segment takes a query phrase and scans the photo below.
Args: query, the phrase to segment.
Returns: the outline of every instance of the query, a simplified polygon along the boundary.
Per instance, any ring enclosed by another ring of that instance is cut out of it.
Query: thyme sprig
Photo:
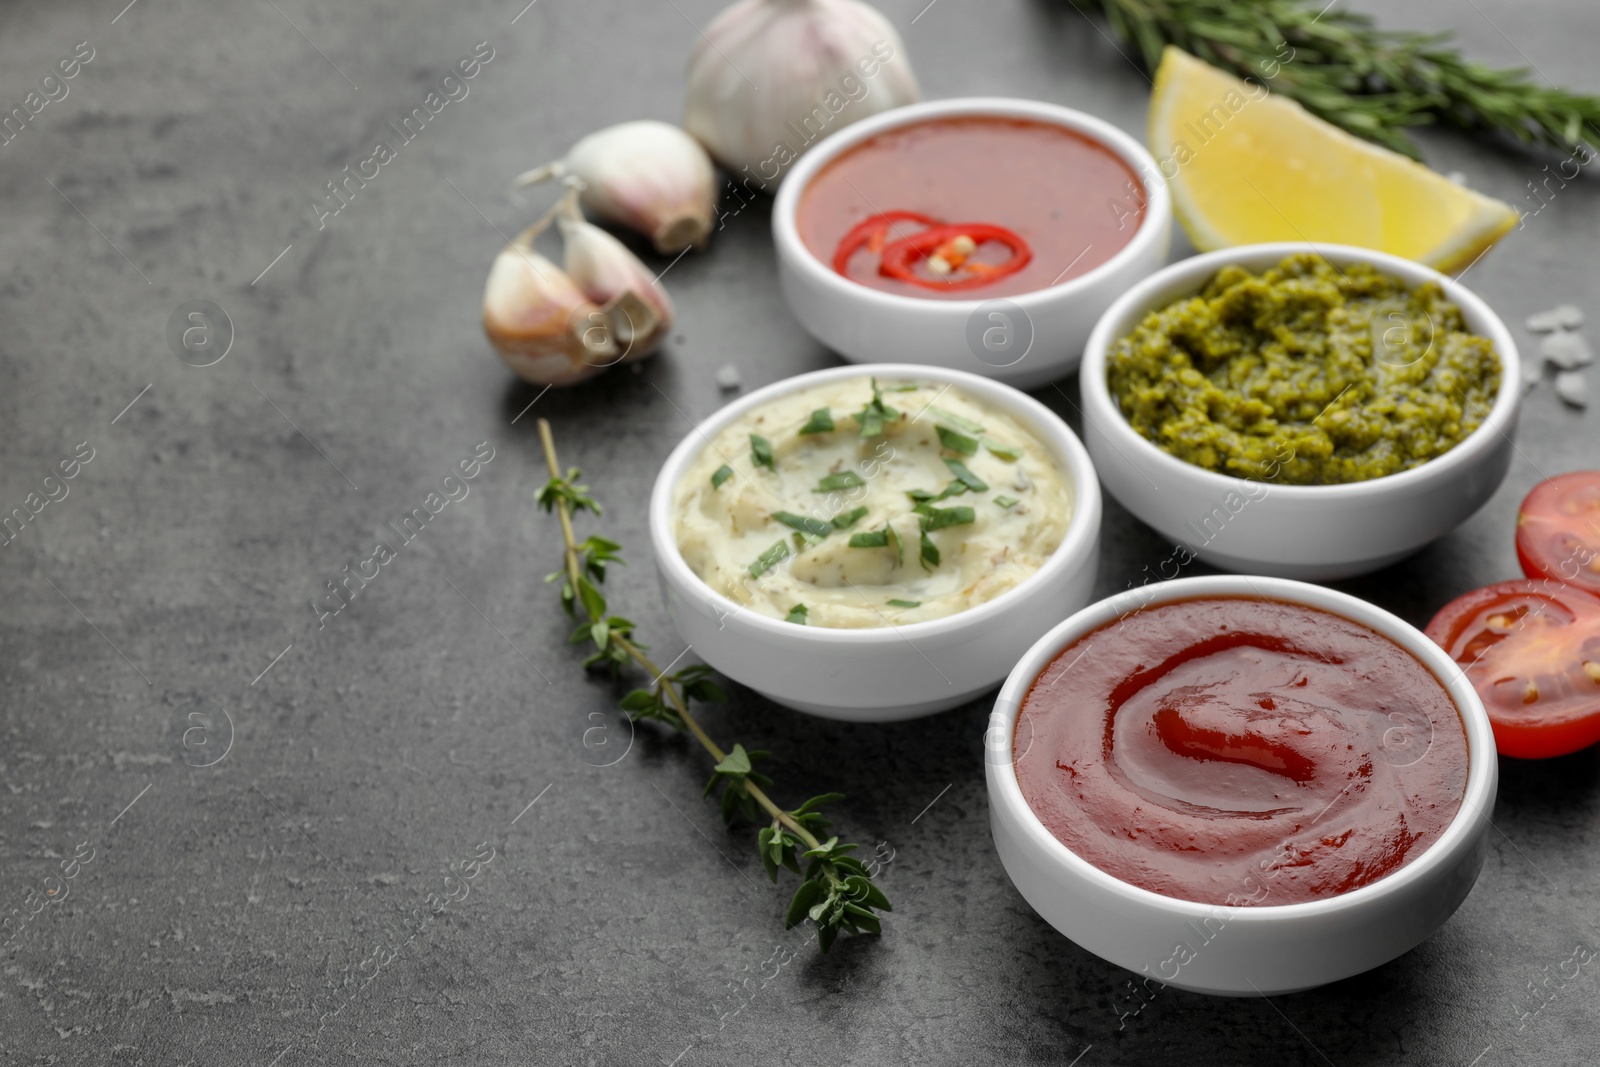
[[[1151,72],[1158,66],[1164,46],[1172,44],[1226,71],[1263,83],[1346,131],[1417,159],[1420,154],[1405,129],[1441,121],[1460,128],[1496,131],[1528,144],[1540,144],[1565,152],[1600,143],[1600,97],[1538,84],[1529,70],[1495,68],[1464,58],[1448,33],[1424,33],[1378,29],[1368,16],[1319,0],[1070,0],[1081,9],[1100,7],[1117,36],[1134,44]]]
[[[595,646],[583,662],[584,668],[605,668],[617,675],[631,664],[654,679],[649,686],[631,690],[620,703],[635,721],[650,719],[689,733],[715,762],[704,796],[719,790],[723,819],[730,825],[741,820],[760,825],[756,842],[762,865],[775,884],[781,867],[800,875],[801,881],[785,912],[785,927],[790,928],[809,919],[816,924],[819,947],[826,953],[841,932],[879,934],[881,929],[878,913],[893,909],[863,863],[849,854],[859,846],[824,836],[830,823],[819,809],[844,798],[835,792],[812,797],[790,811],[779,807],[768,794],[774,781],[754,768],[768,753],[735,744],[727,751],[712,740],[690,710],[691,702],[716,703],[726,699],[707,664],[693,664],[668,674],[649,659],[630,619],[610,614],[601,588],[608,564],[622,564],[620,544],[596,535],[577,541],[572,518],[586,510],[598,517],[603,513],[574,468],[561,471],[549,422],[541,418],[537,424],[551,478],[536,497],[543,510],[558,515],[564,543],[563,567],[546,578],[560,583],[561,606],[578,623],[570,642]]]

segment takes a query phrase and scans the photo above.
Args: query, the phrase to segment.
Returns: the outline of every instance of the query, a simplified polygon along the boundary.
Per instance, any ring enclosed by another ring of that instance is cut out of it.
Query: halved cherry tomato
[[[1600,741],[1600,597],[1550,579],[1503,581],[1463,595],[1440,609],[1424,632],[1449,653],[1475,687],[1488,712],[1500,754],[1522,758],[1546,758],[1574,752]]]
[[[928,216],[915,212],[898,210],[880,213],[865,219],[850,229],[838,243],[832,264],[837,273],[848,276],[849,261],[857,251],[864,247],[875,253],[882,249],[891,227],[895,229],[897,236],[910,231],[911,227],[895,224],[912,223],[924,227],[938,225],[938,221]]]
[[[1515,544],[1522,569],[1529,578],[1546,578],[1579,586],[1600,594],[1600,471],[1578,471],[1559,475],[1538,484],[1525,498],[1519,511]]]
[[[986,285],[1019,271],[1032,260],[1031,248],[1021,236],[1004,227],[980,223],[956,223],[934,226],[884,247],[879,273],[928,288],[953,290],[970,289]],[[989,242],[1000,243],[1011,252],[1010,258],[999,264],[966,262],[975,248]],[[915,272],[915,266],[931,259],[937,254],[945,258],[951,271],[965,268],[970,272],[964,277],[930,277]],[[955,253],[959,258],[950,263],[951,255],[945,251],[963,239],[972,247],[968,251]]]

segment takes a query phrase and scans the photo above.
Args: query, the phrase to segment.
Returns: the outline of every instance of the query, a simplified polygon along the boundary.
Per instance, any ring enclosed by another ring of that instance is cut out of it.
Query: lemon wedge
[[[1175,213],[1196,247],[1203,251],[1252,243],[1300,240],[1367,247],[1405,257],[1447,272],[1464,268],[1517,224],[1519,215],[1507,204],[1474,192],[1401,155],[1352,136],[1257,83],[1242,81],[1170,45],[1157,71],[1149,116],[1148,144],[1172,192]]]

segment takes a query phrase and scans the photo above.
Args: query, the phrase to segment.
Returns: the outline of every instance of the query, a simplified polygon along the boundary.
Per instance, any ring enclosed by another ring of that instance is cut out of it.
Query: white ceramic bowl
[[[1133,287],[1104,314],[1087,344],[1080,377],[1085,440],[1107,490],[1134,515],[1208,563],[1229,570],[1315,580],[1335,579],[1373,571],[1401,559],[1464,522],[1492,496],[1508,471],[1522,390],[1518,349],[1507,327],[1482,299],[1453,279],[1411,261],[1367,249],[1287,241],[1221,250],[1172,264]],[[1107,351],[1149,312],[1195,292],[1220,268],[1234,263],[1259,272],[1293,253],[1318,253],[1337,266],[1362,261],[1411,284],[1435,281],[1462,311],[1469,331],[1491,339],[1502,361],[1502,385],[1494,404],[1478,429],[1445,454],[1411,470],[1364,482],[1319,486],[1276,485],[1242,480],[1196,467],[1163,451],[1130,427],[1110,393],[1106,378]]]
[[[695,654],[727,676],[790,708],[829,718],[883,723],[930,714],[964,703],[1000,683],[1022,652],[1067,613],[1089,602],[1097,572],[1101,503],[1098,482],[1085,448],[1065,423],[1042,404],[1017,390],[967,372],[901,364],[833,368],[795,376],[743,396],[706,419],[674,449],[659,472],[649,503],[650,533],[667,609],[677,631]],[[871,376],[885,380],[911,378],[949,384],[1011,416],[1027,427],[1057,460],[1071,488],[1075,509],[1061,544],[1038,571],[993,600],[951,616],[894,627],[847,629],[799,626],[752,611],[710,588],[688,567],[677,546],[672,495],[683,472],[717,433],[742,415],[787,394],[828,382]]]
[[[855,123],[824,139],[800,158],[779,189],[772,215],[781,287],[791,311],[811,335],[852,362],[905,361],[971,371],[1027,389],[1067,375],[1076,367],[1096,319],[1128,286],[1160,267],[1168,253],[1172,220],[1171,196],[1150,155],[1136,139],[1098,118],[1058,105],[1007,98],[962,98],[901,107]],[[871,289],[844,278],[804,246],[796,225],[796,212],[806,187],[820,170],[846,150],[884,131],[935,119],[961,116],[998,116],[1027,119],[1066,127],[1109,148],[1140,176],[1146,190],[1146,215],[1131,241],[1112,258],[1083,275],[1043,290],[997,299],[945,300],[921,299]]]
[[[1002,864],[1021,894],[1046,921],[1087,951],[1158,982],[1197,992],[1252,996],[1306,989],[1358,974],[1403,954],[1439,928],[1465,899],[1481,869],[1498,776],[1495,745],[1488,717],[1475,691],[1448,655],[1416,629],[1386,611],[1346,594],[1297,581],[1253,576],[1215,576],[1158,582],[1097,602],[1057,626],[1024,655],[999,693],[986,736],[985,757],[992,832]],[[1335,897],[1287,905],[1230,907],[1176,900],[1119,880],[1075,854],[1043,825],[1023,797],[1013,764],[1013,736],[1020,703],[1037,676],[1061,650],[1102,625],[1144,607],[1205,596],[1257,596],[1319,608],[1358,622],[1384,635],[1415,655],[1447,688],[1465,724],[1469,765],[1466,789],[1459,812],[1437,841],[1404,867],[1370,884]],[[1183,961],[1178,945],[1188,946],[1193,957]]]

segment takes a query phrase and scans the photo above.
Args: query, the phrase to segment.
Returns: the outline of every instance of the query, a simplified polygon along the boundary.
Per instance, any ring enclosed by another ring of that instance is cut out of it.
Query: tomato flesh
[[[1525,498],[1519,511],[1515,541],[1518,558],[1525,575],[1531,579],[1543,578],[1575,585],[1600,594],[1600,471],[1579,471],[1562,474],[1538,484]]]
[[[1500,754],[1522,758],[1544,758],[1568,754],[1600,742],[1600,596],[1552,579],[1504,581],[1464,594],[1441,609],[1429,623],[1425,632],[1461,666],[1486,706]]]

